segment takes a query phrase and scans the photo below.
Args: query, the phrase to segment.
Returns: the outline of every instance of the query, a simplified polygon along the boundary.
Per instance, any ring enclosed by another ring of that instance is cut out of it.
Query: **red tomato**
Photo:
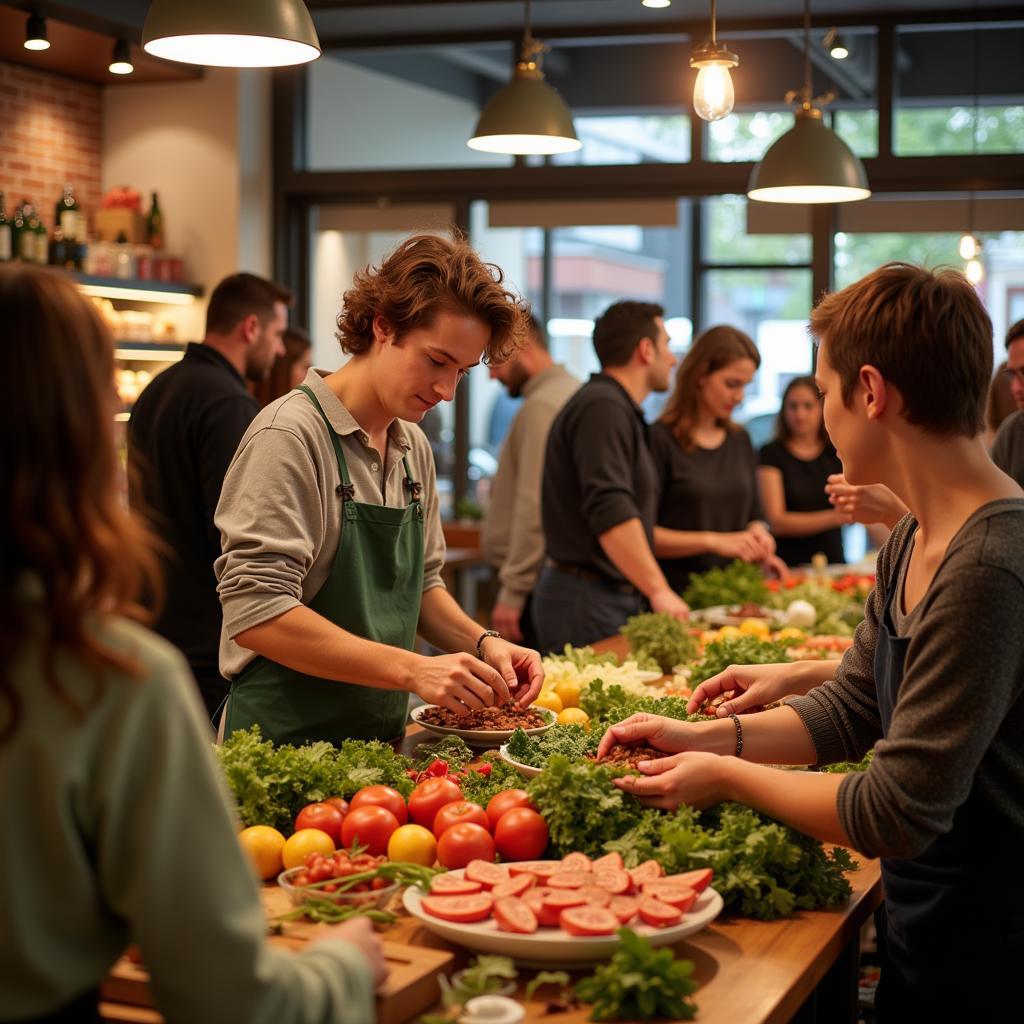
[[[610,899],[608,907],[611,912],[617,917],[620,923],[624,925],[630,922],[638,913],[640,902],[637,898],[630,896],[615,896]]]
[[[526,807],[518,807],[507,811],[499,818],[494,828],[495,843],[502,858],[514,861],[528,860],[539,857],[547,847],[549,835],[547,826],[542,816],[536,811]]]
[[[664,873],[660,863],[652,859],[642,863],[637,867],[630,870],[629,874],[635,886],[638,888],[642,886],[644,882],[651,881],[662,877]]]
[[[413,822],[430,829],[439,810],[446,804],[463,800],[462,792],[458,785],[446,778],[430,778],[416,786],[409,798],[408,811]]]
[[[509,932],[524,934],[536,933],[538,926],[537,918],[532,909],[521,899],[511,896],[495,900],[493,914],[499,930]]]
[[[334,796],[325,799],[323,802],[331,805],[335,807],[344,815],[348,813],[350,804],[346,800],[338,796]]]
[[[522,894],[521,898],[530,908],[539,919],[542,912],[543,898],[551,891],[541,887],[535,887],[527,890]]]
[[[612,935],[619,927],[619,921],[609,910],[599,907],[586,906],[566,909],[561,912],[559,919],[559,926],[570,935],[583,936],[589,936]]]
[[[663,877],[662,881],[671,882],[694,889],[698,894],[702,892],[709,886],[714,874],[713,869],[709,867]]]
[[[438,841],[437,857],[441,865],[449,869],[463,868],[472,860],[493,860],[495,855],[495,847],[493,839],[487,830],[478,824],[464,823],[454,825],[443,833]]]
[[[342,830],[342,841],[344,846],[350,848],[357,842],[366,847],[369,853],[376,856],[386,854],[389,838],[400,826],[398,819],[389,811],[381,806],[370,804],[353,809],[345,818]]]
[[[408,813],[405,801],[401,794],[393,788],[383,785],[374,785],[362,788],[353,797],[350,805],[351,811],[363,806],[375,805],[383,807],[394,815],[401,826],[408,822]]]
[[[478,882],[486,889],[490,889],[498,885],[509,882],[510,878],[506,870],[490,861],[479,859],[474,859],[468,863],[464,876],[471,881]]]
[[[642,899],[639,906],[639,916],[644,923],[656,927],[665,927],[677,924],[681,920],[682,911],[677,908],[652,897]]]
[[[607,907],[612,899],[611,895],[607,890],[596,885],[584,885],[579,891],[587,900],[587,905],[602,907]]]
[[[625,870],[623,859],[620,853],[612,852],[593,861],[592,869],[595,873],[610,868],[614,868],[620,870]]]
[[[492,797],[487,805],[486,811],[492,829],[496,826],[498,821],[505,812],[517,807],[528,807],[536,810],[525,790],[519,789],[509,789],[501,792]]]
[[[587,872],[592,871],[592,862],[588,856],[580,852],[575,852],[568,855],[562,859],[562,868],[566,870],[571,870]]]
[[[614,895],[620,895],[628,893],[633,887],[632,879],[626,871],[611,868],[595,873],[594,878],[596,884]]]
[[[694,889],[666,881],[662,880],[654,882],[646,883],[643,888],[643,897],[651,897],[677,908],[683,913],[688,911],[697,898],[697,894]]]
[[[492,895],[495,900],[507,897],[518,897],[523,895],[526,891],[534,886],[536,880],[534,875],[526,874],[520,874],[513,878],[495,885],[492,890]]]
[[[516,863],[510,863],[508,867],[510,872],[513,876],[526,873],[534,875],[539,881],[543,881],[562,868],[559,861],[523,861]]]
[[[436,838],[440,838],[444,831],[455,824],[471,822],[489,830],[489,821],[486,813],[482,807],[474,802],[463,800],[459,800],[444,805],[437,813],[432,824],[432,830]]]
[[[434,877],[431,882],[430,893],[441,895],[470,895],[481,892],[483,886],[479,883],[465,878],[460,878],[447,874],[443,874]]]
[[[562,870],[551,875],[546,884],[553,888],[570,890],[579,889],[585,885],[593,883],[593,876],[587,872]]]
[[[293,831],[297,832],[306,828],[314,828],[319,829],[329,835],[336,845],[341,842],[341,833],[345,815],[337,808],[326,802],[317,802],[305,806],[296,817]]]
[[[540,909],[537,914],[539,923],[546,926],[553,927],[558,925],[561,912],[567,909],[586,905],[586,897],[581,895],[579,891],[557,890],[549,890],[542,896]]]
[[[483,920],[489,916],[492,910],[493,902],[489,894],[481,894],[461,896],[426,896],[422,898],[421,904],[425,912],[444,920],[459,923],[471,923]]]

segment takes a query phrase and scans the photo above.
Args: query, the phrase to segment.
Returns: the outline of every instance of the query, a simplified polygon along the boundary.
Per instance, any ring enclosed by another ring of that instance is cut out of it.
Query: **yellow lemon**
[[[760,637],[767,637],[770,633],[769,627],[763,619],[748,618],[743,620],[738,628],[741,633],[747,635],[752,635]]]
[[[336,850],[334,840],[326,833],[316,828],[307,828],[298,831],[288,838],[283,847],[282,856],[284,867],[291,868],[305,865],[308,855],[315,853],[330,855]]]
[[[718,632],[718,640],[721,640],[729,638],[735,638],[743,635],[740,630],[740,629],[732,625],[727,625],[722,627]]]
[[[559,713],[563,710],[563,705],[561,700],[557,694],[552,690],[544,689],[537,697],[534,702],[534,705]]]
[[[776,636],[776,640],[780,642],[791,641],[801,642],[806,639],[806,635],[804,631],[794,627],[784,627]]]
[[[589,731],[590,721],[588,716],[582,709],[573,707],[565,709],[558,714],[557,720],[559,724],[568,725],[582,725]]]
[[[270,826],[256,825],[243,829],[238,836],[240,842],[250,859],[260,879],[268,879],[276,876],[283,868],[282,852],[286,844],[285,835]]]
[[[581,688],[578,682],[571,680],[563,680],[556,684],[554,688],[554,693],[560,701],[563,709],[574,708],[579,708]]]
[[[406,824],[398,828],[390,837],[387,849],[388,858],[393,861],[412,863],[428,867],[433,866],[436,860],[437,842],[431,831],[417,824]]]

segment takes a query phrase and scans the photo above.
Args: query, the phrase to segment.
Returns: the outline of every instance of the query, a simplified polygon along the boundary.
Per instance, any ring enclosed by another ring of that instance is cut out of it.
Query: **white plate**
[[[499,758],[517,770],[524,778],[529,779],[533,778],[541,773],[542,768],[527,765],[517,761],[510,757],[507,750],[507,744],[502,744],[498,749]]]
[[[413,709],[410,713],[410,718],[424,729],[439,736],[458,736],[469,746],[489,748],[495,748],[506,742],[515,730],[475,730],[438,726],[422,720],[423,713],[434,705],[423,705]],[[533,707],[535,711],[547,720],[547,725],[525,730],[528,735],[539,735],[545,732],[555,723],[557,716],[549,709]]]
[[[775,610],[761,609],[769,614],[758,616],[740,616],[735,614],[736,606],[715,606],[694,611],[693,616],[698,617],[710,625],[716,627],[729,625],[738,626],[749,618],[758,619],[765,622],[772,628],[782,627],[783,621],[783,613]]]
[[[445,921],[426,913],[421,906],[422,892],[416,886],[405,889],[403,901],[406,910],[435,935],[475,952],[504,955],[523,965],[544,968],[575,968],[581,965],[607,960],[619,945],[618,935],[593,937],[571,936],[557,928],[543,927],[533,934],[516,934],[499,930],[493,918],[474,924],[462,924]],[[715,919],[722,910],[724,900],[712,887],[704,891],[678,924],[667,928],[657,928],[633,921],[628,927],[645,938],[655,947],[675,944],[687,936],[703,929]],[[449,873],[462,877],[462,870]]]

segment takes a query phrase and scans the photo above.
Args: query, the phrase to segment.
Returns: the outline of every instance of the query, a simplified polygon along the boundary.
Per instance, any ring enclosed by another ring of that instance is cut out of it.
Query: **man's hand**
[[[459,653],[422,658],[416,668],[412,690],[427,703],[442,706],[458,714],[506,703],[510,697],[510,686],[516,686],[515,671],[504,672],[470,654]]]
[[[649,600],[652,611],[657,612],[663,612],[669,614],[680,621],[688,621],[690,614],[689,606],[673,591],[667,587],[663,590],[657,591],[650,595]]]
[[[523,636],[520,626],[521,610],[497,602],[493,608],[491,616],[491,627],[513,643],[521,643]]]
[[[500,637],[487,637],[482,641],[481,649],[485,662],[499,673],[506,684],[511,698],[524,708],[532,704],[540,692],[544,678],[544,673],[539,652],[511,643]]]

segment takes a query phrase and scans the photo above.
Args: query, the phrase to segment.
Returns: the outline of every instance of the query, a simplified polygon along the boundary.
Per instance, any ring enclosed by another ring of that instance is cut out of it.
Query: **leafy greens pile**
[[[757,565],[736,560],[724,568],[714,568],[700,574],[690,574],[690,584],[681,597],[695,610],[712,607],[751,603],[764,605],[770,596],[762,571]]]
[[[688,715],[686,709],[688,698],[673,696],[660,697],[652,696],[639,697],[629,693],[616,683],[606,687],[602,680],[596,680],[581,694],[580,705],[591,720],[591,730],[599,737],[607,727],[621,721],[637,713],[644,712],[685,721],[704,721],[706,716]]]
[[[666,613],[646,613],[630,617],[620,631],[626,638],[633,658],[643,666],[651,660],[662,673],[670,673],[675,666],[694,659],[697,649],[696,644],[684,625]]]
[[[507,754],[519,763],[533,767],[542,767],[550,756],[563,755],[572,760],[580,760],[595,752],[600,740],[601,732],[588,732],[582,725],[555,725],[540,735],[529,735],[521,728],[517,728],[507,742]]]
[[[695,686],[732,665],[744,665],[786,663],[792,660],[788,652],[788,644],[763,640],[753,635],[745,635],[736,637],[729,637],[707,644],[703,659],[695,666],[690,678],[690,685]]]
[[[724,898],[726,909],[765,921],[782,917],[798,909],[817,909],[842,903],[852,891],[843,873],[856,865],[841,847],[826,851],[821,843],[739,804],[725,803],[701,812],[685,806],[669,813],[647,808],[612,785],[612,778],[624,771],[590,762],[574,763],[562,756],[550,757],[543,772],[528,784],[528,793],[548,824],[552,856],[562,856],[576,849],[596,857],[617,850],[629,867],[653,858],[670,874],[709,866],[715,870],[715,887]]]

